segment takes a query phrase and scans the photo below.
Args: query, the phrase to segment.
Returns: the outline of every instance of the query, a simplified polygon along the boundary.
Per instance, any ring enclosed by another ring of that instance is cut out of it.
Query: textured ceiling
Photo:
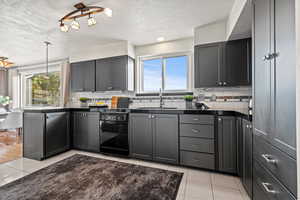
[[[227,17],[235,0],[91,0],[81,1],[89,5],[94,5],[111,8],[113,11],[113,17],[109,18],[102,14],[96,15],[97,25],[93,27],[87,27],[86,18],[80,19],[81,29],[78,31],[71,30],[67,33],[60,32],[59,27],[58,20],[73,9],[73,5],[79,2],[74,0],[0,0],[0,56],[6,56],[19,65],[43,61],[45,56],[45,48],[43,41],[47,40],[53,43],[50,49],[50,59],[55,59],[69,56],[69,52],[74,49],[95,44],[100,45],[122,40],[126,40],[135,45],[142,45],[156,42],[156,37],[163,36],[167,40],[171,40],[193,36],[193,28],[201,25],[210,23]]]

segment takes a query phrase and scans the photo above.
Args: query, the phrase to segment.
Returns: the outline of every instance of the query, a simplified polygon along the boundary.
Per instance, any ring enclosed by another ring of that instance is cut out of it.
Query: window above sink
[[[191,53],[179,53],[177,54],[172,54],[147,57],[140,57],[139,62],[138,69],[139,67],[138,80],[139,88],[138,93],[155,93],[159,92],[160,87],[164,93],[180,93],[184,92],[191,91],[191,74],[190,76],[191,68]]]

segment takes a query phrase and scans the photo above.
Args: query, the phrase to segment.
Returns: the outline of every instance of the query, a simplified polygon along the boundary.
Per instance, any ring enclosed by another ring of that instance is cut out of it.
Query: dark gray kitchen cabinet
[[[151,119],[152,115],[148,114],[130,114],[130,142],[129,140],[130,146],[130,153],[132,157],[137,158],[148,160],[152,160],[153,158],[153,141],[152,126]]]
[[[243,149],[244,145],[243,134],[243,121],[241,117],[238,117],[236,120],[237,138],[237,173],[238,175],[241,179],[242,181],[243,173]]]
[[[71,63],[71,87],[72,91],[76,92],[95,91],[95,61],[85,61],[81,62]]]
[[[41,113],[37,113],[25,112],[23,116],[24,117],[23,126],[23,156],[27,158],[38,160],[42,160],[67,150],[70,148],[69,113],[65,112]]]
[[[295,0],[288,0],[284,1],[276,0],[256,0],[254,3],[254,33],[255,37],[254,42],[254,46],[255,58],[254,56],[255,67],[254,71],[255,75],[254,88],[254,104],[255,122],[254,133],[262,137],[284,152],[295,158],[296,158],[296,68],[296,59],[295,14]]]
[[[242,125],[243,123],[243,168],[242,183],[246,190],[249,196],[252,196],[252,187],[253,163],[253,140],[252,127],[251,122],[250,122],[247,120],[243,120]]]
[[[251,85],[252,72],[251,69],[251,39],[242,39],[240,40],[235,40],[226,42],[224,54],[225,54],[225,65],[222,70],[223,74],[223,85],[228,86],[237,86],[237,85],[241,86],[246,85],[244,86]]]
[[[133,91],[134,89],[134,60],[128,56],[116,56],[118,57],[113,57],[100,59],[96,60],[96,91],[125,91],[123,90]]]
[[[159,115],[153,115],[154,118],[153,123],[153,159],[156,161],[177,164],[178,162],[178,116],[176,115],[171,115],[161,114]]]
[[[236,118],[232,116],[219,116],[218,119],[218,154],[219,171],[230,173],[237,173],[237,145]]]
[[[248,37],[247,39],[236,40],[232,41],[199,45],[195,46],[194,52],[195,62],[195,88],[207,87],[228,86],[236,86],[251,85],[252,74],[251,69],[251,41]]]
[[[98,112],[74,112],[73,115],[73,119],[72,123],[73,127],[73,147],[76,149],[85,150],[95,152],[99,152],[100,150],[99,125],[100,117]]]
[[[221,75],[220,71],[224,64],[224,43],[213,43],[211,44],[207,44],[195,46],[194,52],[195,66],[195,73],[194,77],[195,83],[195,88],[220,86],[224,83],[221,82]]]
[[[130,149],[132,157],[149,160],[153,160],[166,163],[170,163],[177,164],[178,162],[178,115],[156,114],[130,114]]]

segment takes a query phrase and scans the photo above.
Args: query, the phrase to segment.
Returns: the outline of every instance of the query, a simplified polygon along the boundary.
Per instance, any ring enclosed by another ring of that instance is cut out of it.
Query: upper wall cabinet
[[[92,91],[90,92],[99,91],[134,91],[134,60],[128,56],[119,56],[113,57],[100,59],[96,60],[79,62],[71,64],[71,87],[73,92],[81,92]]]
[[[96,91],[122,91],[126,90],[129,91],[133,91],[134,89],[134,60],[128,56],[117,56],[119,57],[115,57],[100,59],[96,60]]]
[[[242,40],[238,40],[230,41],[225,44],[225,66],[221,69],[224,69],[223,74],[223,80],[225,80],[225,85],[230,86],[238,86],[251,85],[251,39],[244,39]]]
[[[95,61],[85,61],[81,62],[73,63],[71,65],[71,88],[73,92],[96,91],[95,90]]]
[[[222,43],[214,43],[212,44],[208,44],[195,46],[194,54],[195,64],[195,88],[221,86],[222,84],[219,74],[221,68],[224,64],[223,65],[223,60],[224,44]]]
[[[195,46],[195,88],[207,87],[236,86],[251,85],[251,43],[251,39],[244,39],[242,40],[238,40],[226,42],[207,44]]]

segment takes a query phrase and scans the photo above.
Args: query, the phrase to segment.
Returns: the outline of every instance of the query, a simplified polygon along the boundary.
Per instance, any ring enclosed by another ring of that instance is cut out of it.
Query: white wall
[[[234,28],[238,22],[240,15],[241,15],[244,8],[247,2],[247,0],[235,0],[234,4],[231,11],[227,21],[226,28],[226,39],[228,39],[232,33],[234,29]]]
[[[217,42],[221,42],[226,40],[226,30],[227,22],[226,20],[222,20],[211,24],[209,24],[195,28],[194,31],[194,40],[195,45],[210,43]]]
[[[174,53],[183,52],[193,51],[194,45],[194,39],[192,38],[184,38],[186,39],[177,40],[166,42],[153,44],[140,46],[136,46],[135,51],[136,56],[153,56],[157,55]]]
[[[134,52],[132,51],[132,47],[128,47],[131,45],[126,41],[119,41],[121,42],[117,42],[103,45],[95,45],[74,50],[70,52],[70,62],[75,62],[89,60],[98,59],[102,58],[109,57],[124,55],[128,55],[129,52],[132,56],[134,56]]]

